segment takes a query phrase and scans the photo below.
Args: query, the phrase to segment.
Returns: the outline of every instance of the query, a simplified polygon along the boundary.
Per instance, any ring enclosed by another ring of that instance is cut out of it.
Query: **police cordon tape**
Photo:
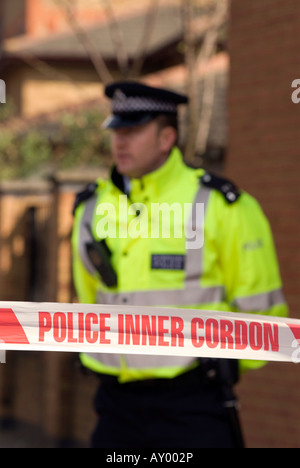
[[[14,302],[0,302],[0,350],[51,351],[159,355],[186,356],[291,362],[300,363],[300,320],[261,315],[176,308],[77,304]]]

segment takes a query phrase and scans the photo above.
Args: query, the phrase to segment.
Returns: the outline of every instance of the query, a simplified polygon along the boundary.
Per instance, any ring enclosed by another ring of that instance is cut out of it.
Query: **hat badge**
[[[124,104],[126,102],[127,98],[127,96],[119,89],[117,89],[114,94],[113,99],[115,104]]]

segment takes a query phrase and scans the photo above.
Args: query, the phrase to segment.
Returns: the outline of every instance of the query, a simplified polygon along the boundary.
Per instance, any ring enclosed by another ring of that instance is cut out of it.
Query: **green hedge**
[[[31,177],[35,175],[45,176],[62,169],[68,169],[80,167],[98,166],[106,162],[109,154],[109,134],[100,127],[105,117],[102,112],[97,109],[93,109],[75,114],[69,113],[63,114],[57,122],[35,125],[22,132],[9,129],[8,126],[0,128],[0,179],[5,180]]]

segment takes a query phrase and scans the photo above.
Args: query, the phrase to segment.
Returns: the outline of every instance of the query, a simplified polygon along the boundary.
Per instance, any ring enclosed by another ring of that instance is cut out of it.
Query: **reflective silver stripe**
[[[131,355],[107,354],[87,353],[87,355],[95,361],[100,363],[100,364],[116,371],[121,371],[122,365],[122,357],[126,362],[126,366],[128,369],[145,370],[155,370],[159,368],[189,368],[195,361],[194,357],[181,356],[173,357],[175,356],[143,355]]]
[[[126,360],[128,367],[135,368],[144,368],[148,369],[160,367],[179,366],[179,367],[189,365],[194,361],[194,357],[184,357],[186,356],[178,357],[171,356],[149,355],[126,355]],[[105,354],[89,353],[90,357],[102,363],[103,365],[111,367],[120,368],[121,364],[121,355],[115,354]]]
[[[218,287],[204,288],[199,285],[193,285],[189,286],[188,283],[185,288],[181,290],[153,290],[128,292],[124,292],[115,294],[111,293],[103,293],[99,290],[97,301],[97,303],[102,303],[110,305],[120,305],[125,304],[151,306],[172,306],[191,305],[211,303],[218,303],[223,301],[225,296],[225,290],[223,286]]]
[[[200,237],[204,236],[204,218],[198,219],[197,212],[197,204],[204,204],[204,215],[205,215],[208,202],[211,191],[205,187],[201,187],[198,191],[195,198],[192,209],[191,215],[186,227],[186,231],[188,239],[193,239],[193,236]],[[203,247],[196,249],[191,249],[187,248],[186,259],[186,284],[191,282],[195,282],[198,284],[201,277],[203,273]],[[199,226],[196,224],[200,222]]]
[[[117,354],[103,353],[99,354],[95,353],[87,353],[88,356],[104,365],[109,367],[113,367],[117,369],[120,369],[121,365],[121,355]]]
[[[236,298],[234,301],[234,305],[238,307],[239,310],[243,312],[250,311],[264,311],[269,309],[274,306],[284,304],[286,303],[284,295],[282,289],[278,289],[270,292],[250,296],[246,297]]]
[[[158,356],[152,355],[154,356],[142,355],[126,355],[126,363],[129,368],[138,369],[155,369],[163,367],[180,367],[184,368],[188,367],[195,361],[195,357],[177,356],[179,357],[169,356]]]
[[[92,275],[96,272],[94,267],[90,261],[87,254],[86,243],[91,242],[91,236],[86,226],[88,224],[91,228],[94,213],[97,202],[97,196],[95,195],[87,201],[85,205],[85,209],[80,223],[79,244],[79,251],[81,260],[85,267],[88,272]]]

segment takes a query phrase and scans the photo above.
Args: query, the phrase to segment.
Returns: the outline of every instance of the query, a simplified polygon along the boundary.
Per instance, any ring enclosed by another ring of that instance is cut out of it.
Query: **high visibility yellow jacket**
[[[289,313],[282,290],[282,285],[270,226],[258,202],[246,192],[238,193],[233,185],[227,181],[213,177],[203,170],[197,170],[187,167],[178,148],[174,148],[167,162],[157,170],[139,179],[124,180],[115,170],[109,180],[99,180],[78,198],[72,239],[74,280],[79,300],[84,303],[93,303],[180,307],[265,314],[285,316]],[[198,364],[194,358],[184,357],[99,354],[82,354],[81,359],[83,364],[94,371],[114,375],[122,382],[138,379],[159,377],[172,378]],[[105,239],[111,254],[110,260],[117,276],[117,285],[112,287],[106,286],[87,255],[86,245],[90,240],[89,225],[95,240]],[[257,368],[264,364],[259,361],[240,361],[241,368]]]

